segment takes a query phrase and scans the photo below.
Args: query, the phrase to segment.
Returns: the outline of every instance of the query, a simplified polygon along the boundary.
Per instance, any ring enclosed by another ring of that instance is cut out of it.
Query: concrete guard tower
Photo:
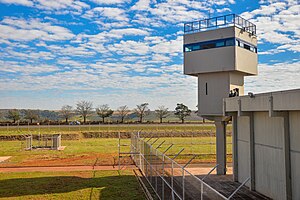
[[[257,47],[256,26],[252,23],[235,14],[228,15],[205,19],[198,21],[185,23],[184,28],[184,74],[194,76],[198,78],[198,115],[215,122],[217,143],[217,174],[226,174],[226,125],[231,117],[225,117],[223,109],[223,99],[229,97],[239,96],[244,94],[244,76],[257,75],[257,65],[258,61],[257,52]]]

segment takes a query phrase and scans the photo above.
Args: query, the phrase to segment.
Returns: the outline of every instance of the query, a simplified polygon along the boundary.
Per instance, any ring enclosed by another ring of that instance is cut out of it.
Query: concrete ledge
[[[256,111],[270,111],[270,109],[273,111],[291,111],[300,110],[300,89],[295,89],[297,90],[292,90],[273,92],[268,93],[254,94],[254,97],[250,97],[249,95],[242,96],[230,98],[225,98],[224,101],[225,101],[224,106],[225,106],[224,111],[227,112],[238,112],[239,110],[243,112]],[[269,100],[272,99],[272,102]],[[240,107],[239,104],[239,100],[240,102]]]

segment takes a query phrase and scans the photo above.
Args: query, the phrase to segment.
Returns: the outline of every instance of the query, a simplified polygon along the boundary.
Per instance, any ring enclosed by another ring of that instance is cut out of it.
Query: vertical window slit
[[[208,86],[206,81],[206,95],[208,95]]]

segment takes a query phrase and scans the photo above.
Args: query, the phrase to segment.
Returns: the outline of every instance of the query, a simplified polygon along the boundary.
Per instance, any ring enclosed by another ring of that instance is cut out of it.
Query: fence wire
[[[139,133],[131,133],[131,154],[133,159],[137,166],[142,172],[148,182],[152,188],[155,192],[159,199],[163,200],[168,199],[176,200],[197,199],[205,200],[212,199],[228,199],[220,193],[214,189],[202,180],[189,172],[184,168],[188,165],[181,165],[177,163],[174,159],[167,156],[166,154],[159,151],[151,143],[144,139],[140,137]],[[192,190],[194,192],[188,192]]]

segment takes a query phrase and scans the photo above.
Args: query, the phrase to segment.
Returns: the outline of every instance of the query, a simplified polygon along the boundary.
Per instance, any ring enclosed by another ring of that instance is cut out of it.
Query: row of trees
[[[83,122],[86,123],[87,117],[93,113],[95,113],[101,118],[103,123],[105,122],[105,118],[107,118],[113,115],[117,115],[120,119],[120,122],[123,123],[125,119],[128,115],[133,113],[137,115],[141,124],[145,116],[149,114],[150,110],[148,107],[149,103],[143,103],[138,105],[132,110],[129,109],[127,105],[121,106],[117,110],[112,110],[107,104],[101,105],[93,109],[93,103],[89,101],[79,101],[76,104],[75,110],[71,105],[63,105],[60,111],[60,115],[64,118],[66,123],[68,123],[70,118],[75,114],[79,114],[83,118]],[[174,114],[184,123],[185,118],[191,114],[191,110],[185,105],[181,103],[176,106]],[[163,119],[170,115],[169,109],[164,106],[159,106],[155,111],[157,118],[159,118],[161,124],[163,121]],[[35,120],[38,120],[39,118],[38,112],[34,110],[26,110],[23,118],[27,120],[31,123]],[[16,109],[8,110],[7,118],[13,120],[13,123],[21,119],[20,111]]]
[[[133,111],[129,110],[128,106],[126,105],[120,107],[115,111],[114,111],[106,104],[96,107],[95,110],[98,116],[102,118],[102,122],[104,122],[106,118],[111,116],[114,112],[120,117],[121,121],[121,123],[123,123],[126,116],[131,112],[136,113],[139,118],[139,122],[142,123],[145,116],[149,114],[150,113],[150,109],[148,107],[149,103],[144,103],[140,104],[135,106],[137,107],[132,110]],[[84,121],[85,124],[86,122],[86,117],[92,112],[93,108],[93,103],[89,101],[81,101],[76,104],[76,111],[83,117]],[[175,109],[175,113],[174,113],[184,124],[184,119],[191,114],[191,110],[185,105],[181,103],[182,104],[177,104],[177,106]],[[155,111],[156,114],[159,119],[161,124],[164,117],[165,118],[170,114],[168,110],[169,109],[164,106],[158,106],[158,107]],[[66,105],[62,107],[61,111],[63,114],[67,122],[72,113],[72,107],[68,105]]]
[[[15,109],[13,109],[8,111],[7,118],[13,120],[13,123],[15,123],[21,119],[21,116],[19,110]],[[31,124],[32,122],[33,124],[33,120],[37,120],[39,117],[38,113],[34,110],[25,110],[25,114],[24,119],[29,120]]]

